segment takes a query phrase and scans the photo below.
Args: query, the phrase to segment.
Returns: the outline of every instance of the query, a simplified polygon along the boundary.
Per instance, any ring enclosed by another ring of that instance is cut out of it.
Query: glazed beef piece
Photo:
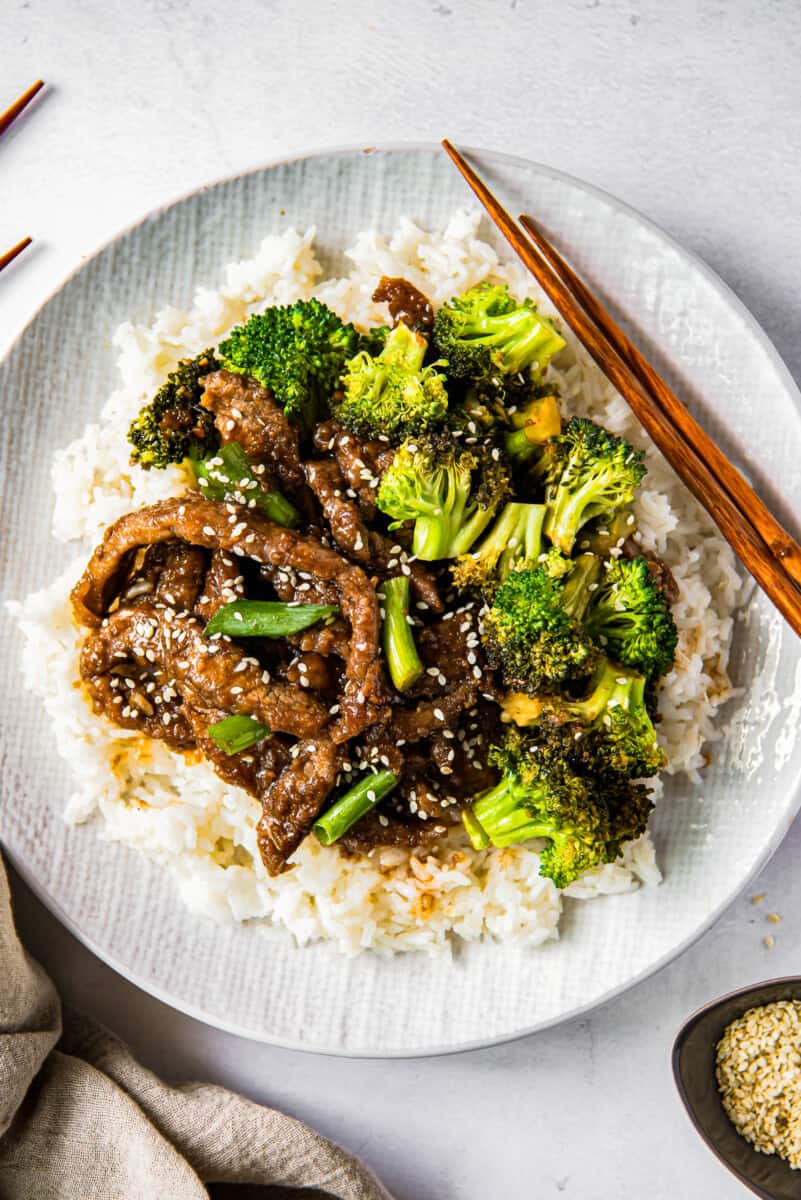
[[[81,656],[81,675],[93,696],[100,681],[122,662],[131,662],[143,672],[150,672],[160,686],[153,694],[151,705],[159,709],[163,690],[177,693],[188,707],[253,716],[273,731],[306,737],[318,734],[331,722],[328,710],[305,689],[272,680],[258,661],[228,639],[212,640],[203,637],[203,626],[196,618],[144,603],[132,609],[118,609],[85,641]]]
[[[414,329],[424,333],[430,332],[434,323],[434,311],[430,301],[410,282],[400,277],[391,277],[383,276],[373,293],[372,298],[375,302],[386,302],[395,325],[402,322]]]
[[[264,862],[271,874],[277,874],[286,869],[287,860],[301,843],[335,783],[344,755],[343,748],[334,744],[329,738],[301,740],[293,747],[290,760],[280,775],[268,788],[262,799],[262,814],[257,827],[259,849]]]
[[[216,427],[223,443],[238,441],[253,466],[267,466],[289,494],[302,489],[304,484],[297,429],[286,418],[270,392],[253,379],[222,369],[207,376],[201,404],[214,414]]]
[[[350,645],[339,715],[327,733],[335,743],[345,742],[383,717],[383,704],[377,701],[380,690],[381,668],[378,646],[379,618],[375,589],[362,570],[309,536],[274,525],[265,518],[238,505],[190,497],[166,500],[126,515],[110,526],[71,595],[77,619],[90,627],[99,625],[131,558],[144,545],[177,539],[212,550],[222,549],[233,555],[322,578],[336,585],[342,610],[351,627]]]

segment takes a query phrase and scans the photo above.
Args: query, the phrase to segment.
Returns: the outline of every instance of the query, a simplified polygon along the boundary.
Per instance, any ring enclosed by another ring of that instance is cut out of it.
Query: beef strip
[[[336,844],[347,853],[357,855],[368,853],[378,847],[400,847],[422,854],[431,849],[444,833],[442,826],[437,829],[432,822],[424,822],[415,817],[408,821],[383,812],[373,811],[362,818]],[[379,820],[382,815],[385,821]]]
[[[355,503],[345,497],[346,485],[337,464],[332,461],[314,461],[303,464],[307,479],[319,503],[337,545],[351,558],[385,577],[397,574],[401,566],[401,557],[394,548],[396,543],[379,532],[367,528]],[[434,577],[421,563],[413,561],[407,564],[411,587],[418,599],[424,601],[432,611],[441,611],[442,604]]]
[[[286,862],[305,836],[334,785],[344,757],[343,749],[326,738],[301,740],[293,747],[292,758],[277,779],[269,786],[262,800],[263,811],[257,827],[258,842],[261,856],[270,873],[274,875],[286,870]]]
[[[208,735],[209,728],[229,715],[225,711],[184,706],[185,716],[192,728],[197,747],[212,764],[217,775],[229,784],[239,787],[260,799],[285,766],[289,759],[289,750],[280,737],[267,737],[246,751],[231,755],[226,754]]]
[[[215,424],[224,443],[235,441],[240,444],[251,463],[257,466],[266,465],[274,472],[281,486],[291,493],[302,490],[304,483],[300,462],[298,431],[287,419],[271,393],[252,378],[221,369],[207,376],[201,405],[215,414]]]
[[[176,538],[213,550],[223,549],[238,556],[289,568],[336,584],[343,613],[351,626],[351,637],[339,714],[327,734],[336,743],[346,741],[385,716],[385,707],[381,699],[381,664],[378,646],[379,618],[375,589],[362,570],[306,535],[277,526],[258,514],[232,503],[221,504],[203,498],[189,497],[166,500],[121,517],[109,527],[71,595],[77,621],[96,628],[131,560],[139,547]]]
[[[167,553],[154,590],[154,600],[182,612],[190,612],[194,607],[201,589],[207,561],[205,552],[201,549],[182,542],[167,543],[165,548]]]
[[[414,329],[425,333],[432,329],[434,322],[434,311],[430,301],[410,282],[400,277],[392,277],[382,276],[372,296],[373,302],[387,302],[394,325],[402,322]]]
[[[376,495],[380,479],[391,463],[395,452],[388,442],[378,440],[363,439],[345,429],[336,421],[328,420],[316,426],[313,437],[314,449],[323,454],[333,454],[347,485],[355,493],[365,521],[372,521],[376,514]]]
[[[81,674],[94,694],[100,680],[111,672],[124,656],[145,671],[152,671],[168,692],[176,691],[190,707],[254,716],[274,731],[305,737],[319,734],[330,720],[327,708],[304,689],[267,679],[260,664],[228,639],[210,640],[203,637],[201,623],[195,618],[142,602],[133,609],[120,609],[110,615],[96,632],[86,640],[81,655]],[[161,704],[161,692],[153,692],[152,704],[157,710]]]
[[[344,660],[348,657],[348,642],[347,629],[343,620],[335,618],[326,624],[314,626],[288,639],[290,643],[304,653],[316,653],[325,657],[335,656]]]
[[[205,622],[209,621],[216,611],[222,606],[243,597],[245,593],[244,580],[237,560],[226,551],[217,549],[212,552],[208,568],[204,578],[202,592],[195,605],[195,614]]]
[[[408,742],[416,742],[428,737],[436,730],[453,727],[462,711],[471,707],[475,704],[478,694],[478,682],[471,680],[465,680],[454,687],[448,694],[444,694],[436,699],[421,701],[412,708],[395,708],[392,713],[391,728],[396,738],[402,738]]]

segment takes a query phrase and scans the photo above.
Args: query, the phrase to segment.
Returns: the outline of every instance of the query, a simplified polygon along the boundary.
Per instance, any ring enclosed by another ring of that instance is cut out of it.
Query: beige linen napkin
[[[286,1188],[304,1188],[342,1200],[391,1200],[387,1192],[356,1159],[297,1121],[218,1087],[197,1083],[170,1087],[140,1065],[116,1038],[79,1015],[64,1013],[63,1029],[60,1003],[50,979],[22,948],[14,927],[7,877],[0,858],[0,1196],[5,1200],[191,1200],[208,1197],[205,1182],[264,1185],[247,1196],[284,1197]]]

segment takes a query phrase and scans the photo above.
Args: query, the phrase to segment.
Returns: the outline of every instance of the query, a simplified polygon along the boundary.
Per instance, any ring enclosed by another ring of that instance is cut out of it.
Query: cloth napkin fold
[[[216,1086],[200,1083],[169,1086],[139,1064],[119,1040],[81,1015],[62,1011],[54,986],[40,966],[24,950],[15,931],[7,876],[0,858],[0,1196],[5,1200],[178,1200],[200,1200],[209,1196],[205,1183],[263,1185],[247,1196],[282,1197],[288,1188],[303,1188],[341,1200],[392,1200],[388,1193],[359,1161],[300,1122]]]

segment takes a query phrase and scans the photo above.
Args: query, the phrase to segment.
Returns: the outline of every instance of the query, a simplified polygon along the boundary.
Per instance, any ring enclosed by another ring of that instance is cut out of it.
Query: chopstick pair
[[[444,148],[490,216],[607,377],[627,401],[632,411],[690,491],[708,512],[745,567],[801,638],[801,590],[801,547],[783,527],[659,375],[562,258],[530,217],[520,216],[521,227],[507,213],[472,168],[448,140],[442,140]]]
[[[44,86],[44,81],[38,80],[32,85],[4,112],[0,116],[0,136],[8,130],[12,124]],[[0,271],[10,264],[33,241],[30,236],[24,238],[0,256]]]

